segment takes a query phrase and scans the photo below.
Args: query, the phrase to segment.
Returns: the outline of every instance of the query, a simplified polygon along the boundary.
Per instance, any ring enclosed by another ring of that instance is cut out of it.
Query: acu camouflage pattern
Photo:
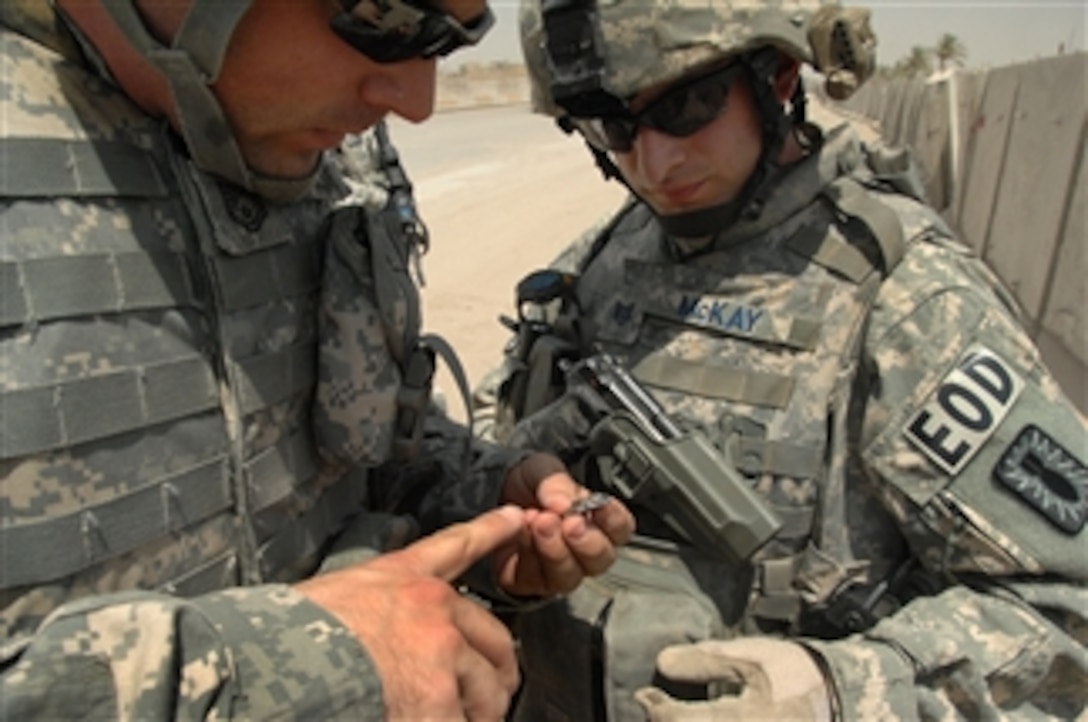
[[[822,149],[781,176],[760,219],[732,226],[705,247],[686,246],[664,236],[647,206],[629,202],[605,228],[607,243],[585,237],[558,262],[566,270],[580,270],[579,299],[604,351],[622,359],[682,427],[701,429],[731,457],[786,524],[747,570],[717,567],[717,577],[738,579],[732,589],[700,582],[697,598],[732,593],[717,610],[742,609],[739,618],[706,617],[707,606],[658,606],[620,628],[604,611],[630,592],[631,584],[607,574],[571,595],[570,609],[589,607],[596,616],[573,619],[561,609],[526,615],[520,623],[527,668],[525,719],[578,719],[560,703],[541,701],[567,687],[583,693],[573,671],[546,664],[561,653],[536,650],[563,637],[561,616],[572,630],[593,628],[603,641],[609,720],[643,719],[629,692],[652,681],[646,663],[633,681],[606,678],[627,658],[652,659],[664,637],[676,643],[698,638],[691,630],[724,627],[713,635],[786,634],[818,652],[830,671],[842,718],[1070,718],[1084,713],[1088,695],[1088,557],[1083,553],[1086,533],[1066,534],[991,478],[1000,455],[1025,425],[1034,424],[1075,454],[1085,449],[1086,424],[1060,392],[1016,319],[1010,299],[979,259],[955,240],[932,210],[896,189],[903,179],[873,169],[892,167],[892,154],[864,147],[846,127],[829,131]],[[1023,390],[971,459],[957,474],[946,474],[906,439],[905,427],[967,350],[982,345],[1023,381]],[[903,260],[885,265],[883,249],[865,225],[843,213],[835,199],[853,189],[879,204],[904,233]],[[568,396],[521,422],[514,438],[532,445],[585,434],[586,423]],[[857,614],[857,601],[872,598],[876,625]],[[879,584],[916,567],[888,596]],[[672,630],[648,634],[668,607]],[[502,373],[492,377],[493,393],[501,395]]]
[[[828,90],[837,98],[846,98],[871,75],[875,62],[875,37],[869,26],[869,11],[861,8],[843,9],[838,3],[825,0],[653,0],[597,0],[595,28],[601,39],[604,65],[600,88],[617,98],[628,99],[647,88],[666,85],[691,74],[693,70],[770,44],[828,75]],[[554,76],[545,48],[545,36],[541,12],[541,0],[521,0],[519,19],[523,51],[531,83],[531,95],[534,111],[558,116],[563,113],[553,102],[549,89]]]
[[[380,451],[355,465],[336,464],[337,451],[317,448],[314,427],[330,417],[325,408],[313,409],[319,378],[331,379],[343,357],[319,361],[318,348],[350,348],[359,359],[388,359],[383,337],[318,338],[319,316],[360,301],[327,285],[340,282],[334,268],[323,270],[328,234],[343,232],[341,218],[361,218],[384,201],[364,139],[352,140],[323,164],[313,191],[293,205],[272,205],[195,169],[162,122],[147,117],[74,54],[64,57],[49,49],[73,46],[52,36],[41,4],[4,4],[0,85],[4,163],[0,265],[0,400],[5,422],[0,429],[0,550],[0,628],[4,634],[2,707],[12,719],[87,716],[90,712],[139,718],[177,716],[383,719],[380,685],[363,647],[329,615],[282,585],[312,573],[339,537],[344,545],[381,550],[406,524],[369,511]],[[407,473],[383,474],[383,497],[412,499],[412,511],[437,524],[493,506],[509,455],[492,454],[472,481],[460,477],[463,430],[435,419],[421,466],[441,482],[431,494]],[[375,383],[362,424],[387,425],[394,413],[387,402],[396,372],[365,366]],[[396,491],[411,482],[414,495]]]

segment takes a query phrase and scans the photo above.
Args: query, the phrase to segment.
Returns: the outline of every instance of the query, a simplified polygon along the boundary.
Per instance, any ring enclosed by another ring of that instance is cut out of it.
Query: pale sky
[[[1088,0],[1040,0],[1036,2],[997,0],[927,0],[915,1],[871,0],[867,3],[845,0],[846,5],[864,5],[873,9],[873,25],[878,38],[878,63],[889,66],[908,53],[912,45],[932,47],[943,32],[955,34],[967,46],[967,67],[995,67],[1040,57],[1056,55],[1061,44],[1067,52],[1085,49],[1085,29],[1088,22]],[[450,58],[453,63],[521,59],[517,33],[517,0],[494,0],[490,3],[497,17],[497,24],[479,47],[459,52]]]

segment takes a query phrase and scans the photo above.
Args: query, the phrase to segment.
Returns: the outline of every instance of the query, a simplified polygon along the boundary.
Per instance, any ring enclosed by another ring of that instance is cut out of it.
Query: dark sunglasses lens
[[[706,126],[719,116],[724,108],[728,94],[729,79],[716,75],[665,94],[644,111],[645,124],[674,136],[685,137],[694,134]]]
[[[736,75],[734,65],[711,75],[665,93],[636,115],[624,117],[582,118],[573,120],[574,125],[592,145],[602,150],[625,153],[631,151],[640,126],[650,127],[675,137],[686,137],[701,130],[718,117],[724,109],[731,84]]]
[[[335,16],[330,24],[334,32],[344,41],[376,63],[390,63],[406,60],[421,55],[411,40],[403,37],[395,38],[377,28],[360,21],[345,13]]]

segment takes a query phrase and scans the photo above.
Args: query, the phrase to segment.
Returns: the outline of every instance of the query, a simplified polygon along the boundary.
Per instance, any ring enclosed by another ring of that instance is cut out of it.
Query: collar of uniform
[[[675,236],[666,236],[666,247],[670,256],[675,260],[681,261],[709,250],[714,244],[715,237],[711,235],[693,238],[687,238]]]
[[[837,178],[852,172],[862,157],[860,139],[845,122],[815,135],[814,151],[798,162],[782,170],[778,178],[772,182],[774,187],[760,215],[755,219],[741,220],[713,238],[711,245],[717,249],[738,245],[767,232],[810,205],[825,187]]]

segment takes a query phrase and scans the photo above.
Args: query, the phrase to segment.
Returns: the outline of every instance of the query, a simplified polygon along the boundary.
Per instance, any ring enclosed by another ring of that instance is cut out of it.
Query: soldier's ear
[[[801,62],[795,58],[784,53],[780,53],[778,65],[773,84],[776,99],[783,104],[792,98],[800,81]]]

